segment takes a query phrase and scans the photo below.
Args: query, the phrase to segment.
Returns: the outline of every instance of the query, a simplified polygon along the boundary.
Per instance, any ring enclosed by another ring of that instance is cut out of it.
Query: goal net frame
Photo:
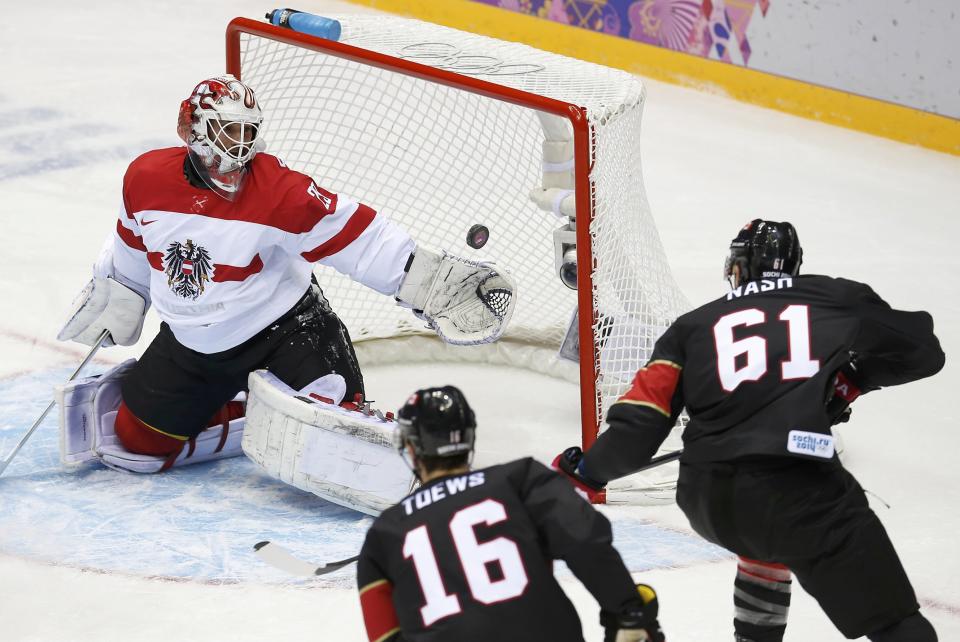
[[[560,117],[569,122],[573,132],[574,194],[576,212],[577,292],[577,326],[580,337],[593,339],[579,341],[579,380],[582,447],[586,450],[594,443],[601,427],[604,410],[604,398],[598,384],[601,373],[601,356],[596,335],[600,314],[594,304],[594,288],[593,273],[595,266],[591,237],[591,227],[595,218],[595,195],[590,182],[596,156],[591,140],[592,133],[587,107],[534,93],[464,74],[336,41],[328,40],[243,17],[231,20],[226,31],[226,71],[243,80],[241,37],[245,35],[267,39],[438,84]],[[411,231],[416,238],[416,230]]]

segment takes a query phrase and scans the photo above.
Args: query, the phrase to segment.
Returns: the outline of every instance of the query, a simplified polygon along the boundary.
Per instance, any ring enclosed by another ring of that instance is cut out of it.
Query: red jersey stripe
[[[376,215],[373,209],[363,204],[359,204],[358,208],[339,232],[328,240],[312,250],[302,253],[303,258],[310,262],[315,262],[332,255],[342,250],[359,237],[362,232],[370,225]]]
[[[677,363],[661,360],[656,360],[649,363],[638,371],[630,388],[616,403],[627,403],[647,406],[656,410],[667,417],[671,417],[671,402],[677,386],[682,368]]]
[[[146,252],[147,249],[143,242],[142,237],[138,236],[130,230],[122,225],[122,224],[118,218],[116,228],[117,234],[126,245],[134,249]]]
[[[392,602],[392,584],[388,581],[383,579],[371,583],[361,589],[359,594],[363,616],[369,642],[380,642],[399,630],[399,621]]]
[[[152,268],[158,271],[163,271],[164,269],[162,262],[163,256],[163,252],[147,252],[147,259],[149,263]]]
[[[263,270],[264,264],[258,253],[247,266],[241,267],[219,264],[214,263],[214,274],[212,278],[212,282],[243,281],[251,276],[258,273]]]

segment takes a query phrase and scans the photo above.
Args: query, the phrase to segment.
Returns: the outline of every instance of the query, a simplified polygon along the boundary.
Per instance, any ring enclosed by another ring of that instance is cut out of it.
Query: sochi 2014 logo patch
[[[833,457],[835,450],[834,438],[830,435],[820,433],[797,430],[791,430],[788,435],[787,450],[792,453],[807,455],[828,459]]]
[[[188,238],[185,243],[174,242],[169,245],[163,259],[164,271],[168,276],[168,285],[175,294],[184,298],[195,300],[203,293],[212,271],[212,262],[209,252]]]

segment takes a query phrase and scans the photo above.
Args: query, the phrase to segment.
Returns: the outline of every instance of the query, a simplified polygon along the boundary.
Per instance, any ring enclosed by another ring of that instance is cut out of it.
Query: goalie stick
[[[1,475],[27,441],[41,424],[57,401],[53,399],[37,419],[33,425],[23,436],[7,457],[0,462],[0,475]],[[110,334],[109,330],[103,330],[99,337],[86,356],[71,376],[67,379],[66,383],[73,381],[84,367],[91,361],[101,346],[103,342]]]
[[[356,556],[319,565],[303,560],[295,556],[281,545],[268,541],[263,541],[254,545],[254,552],[266,563],[292,575],[305,576],[320,576],[340,569],[358,560],[360,556]]]

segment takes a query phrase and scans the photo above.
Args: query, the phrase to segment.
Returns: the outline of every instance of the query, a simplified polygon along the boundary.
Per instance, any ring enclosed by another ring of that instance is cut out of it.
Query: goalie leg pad
[[[273,477],[332,502],[374,516],[406,497],[413,485],[414,475],[394,448],[397,424],[363,404],[354,410],[323,401],[292,389],[266,370],[260,370],[250,374],[246,425],[242,446],[246,455]]]
[[[62,463],[66,465],[78,464],[97,457],[95,450],[95,438],[100,420],[106,413],[115,411],[119,408],[121,400],[120,383],[122,376],[136,363],[136,359],[130,359],[100,375],[78,379],[56,388],[55,396],[59,410],[60,446],[60,458]]]
[[[55,394],[60,413],[60,454],[62,463],[72,466],[95,458],[111,468],[138,473],[156,473],[171,467],[242,455],[241,443],[245,420],[241,417],[220,425],[209,428],[185,444],[175,457],[135,454],[125,449],[116,433],[115,424],[122,400],[120,383],[123,376],[137,361],[131,358],[101,375],[79,379],[57,388]]]

